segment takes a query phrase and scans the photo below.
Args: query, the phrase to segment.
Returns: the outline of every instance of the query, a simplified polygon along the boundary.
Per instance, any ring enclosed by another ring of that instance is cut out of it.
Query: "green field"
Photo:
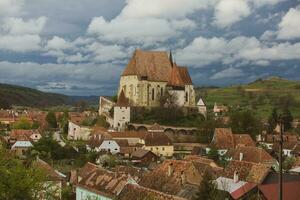
[[[204,99],[209,109],[212,109],[215,102],[219,105],[223,104],[233,108],[250,109],[254,110],[258,115],[265,119],[269,116],[273,108],[276,107],[280,108],[288,102],[290,106],[290,109],[294,118],[300,118],[300,82],[282,79],[278,77],[271,77],[266,79],[260,79],[254,82],[244,85],[239,85],[222,88],[197,88],[196,91],[197,101],[201,96]]]

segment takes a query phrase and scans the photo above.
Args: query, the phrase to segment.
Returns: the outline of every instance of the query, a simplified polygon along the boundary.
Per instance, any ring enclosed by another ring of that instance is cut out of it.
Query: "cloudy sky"
[[[172,50],[176,62],[181,65],[188,66],[195,85],[216,85],[220,86],[248,82],[267,76],[276,75],[291,79],[300,79],[300,0],[146,0],[0,0],[0,82],[27,86],[46,91],[74,95],[110,95],[114,94],[118,86],[119,77],[133,51],[137,48],[148,50]]]

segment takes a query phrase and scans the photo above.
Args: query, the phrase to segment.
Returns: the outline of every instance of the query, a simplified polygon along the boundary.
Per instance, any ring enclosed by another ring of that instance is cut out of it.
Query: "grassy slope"
[[[12,105],[29,106],[35,107],[46,106],[50,106],[66,104],[67,103],[69,98],[66,96],[58,94],[48,93],[42,92],[34,89],[23,87],[11,85],[4,84],[0,84],[0,102],[7,102]]]
[[[290,95],[294,99],[294,103],[292,107],[291,106],[291,111],[294,117],[300,118],[300,82],[287,80],[276,77],[270,77],[270,78],[253,82],[246,85],[234,86],[224,88],[204,89],[197,89],[196,91],[197,97],[202,96],[204,97],[208,106],[212,108],[215,101],[219,104],[230,105],[239,105],[243,107],[249,107],[252,103],[256,104],[255,109],[254,109],[258,114],[264,118],[267,118],[271,112],[272,109],[277,102],[280,97]]]

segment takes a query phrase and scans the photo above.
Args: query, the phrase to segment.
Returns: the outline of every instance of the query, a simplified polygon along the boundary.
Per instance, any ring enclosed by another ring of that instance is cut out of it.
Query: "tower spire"
[[[173,60],[172,51],[170,49],[169,58],[170,62],[172,67],[173,67]]]

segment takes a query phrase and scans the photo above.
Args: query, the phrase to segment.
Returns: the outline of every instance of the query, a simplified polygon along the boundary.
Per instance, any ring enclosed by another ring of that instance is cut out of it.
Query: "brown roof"
[[[18,140],[31,140],[30,137],[33,134],[39,134],[38,130],[28,130],[16,129],[11,131],[9,137],[11,138],[9,139]]]
[[[130,166],[119,165],[114,168],[114,172],[115,172],[121,175],[122,174],[132,177],[135,181],[139,182],[140,181],[142,176],[143,176],[143,171],[141,169]]]
[[[155,123],[147,130],[150,132],[163,132],[164,130],[165,129],[158,124],[159,123]]]
[[[233,160],[240,160],[240,153],[244,154],[243,155],[243,161],[245,161],[257,163],[276,163],[276,159],[275,159],[267,152],[262,148],[257,147],[243,146],[239,146],[238,148],[232,149],[229,150],[226,155],[230,157],[232,157]]]
[[[129,106],[129,101],[127,97],[126,99],[126,97],[123,90],[122,90],[119,96],[116,104],[114,105],[117,106],[124,107]]]
[[[183,198],[171,195],[155,190],[137,185],[133,184],[127,184],[124,189],[121,193],[120,196],[120,200],[127,200],[131,199],[138,200],[152,199],[159,200],[186,200],[186,198]]]
[[[121,76],[136,75],[140,78],[141,77],[147,77],[148,80],[154,81],[158,81],[167,82],[172,68],[167,52],[161,51],[144,51],[137,49],[134,53],[128,64],[125,68]]]
[[[118,139],[116,140],[115,140],[120,147],[129,147],[129,145],[128,140],[124,139]]]
[[[144,138],[146,134],[145,132],[131,131],[125,131],[123,132],[112,132],[108,133],[113,137],[111,138]]]
[[[102,168],[97,168],[96,170],[90,173],[86,176],[80,181],[79,180],[78,186],[85,189],[96,193],[107,197],[112,198],[116,197],[123,189],[127,183],[129,178],[125,175],[124,174],[120,175],[116,173],[106,170]]]
[[[45,172],[45,174],[47,178],[48,179],[52,181],[62,180],[63,179],[56,170],[52,168],[49,164],[44,161],[40,159],[38,159],[34,161],[32,165],[33,165],[34,169],[35,168],[41,169],[44,174]]]
[[[78,171],[78,176],[82,178],[86,176],[97,169],[98,167],[98,166],[92,163],[88,162]]]
[[[234,148],[234,139],[231,128],[216,128],[214,134],[212,142],[212,145],[219,149],[227,149]]]
[[[150,132],[152,133],[147,133],[145,137],[144,138],[145,142],[145,146],[168,146],[172,145],[172,141],[171,140],[165,133],[161,132]]]
[[[179,73],[181,78],[181,82],[182,80],[183,84],[188,85],[193,85],[192,80],[188,71],[188,68],[186,67],[182,67],[178,66]]]
[[[148,150],[140,149],[138,149],[131,154],[132,158],[136,158],[141,159],[142,158],[149,153],[156,157],[157,157],[155,154]]]
[[[265,135],[265,141],[270,143],[277,142],[280,140],[280,135],[278,134],[269,134]],[[296,134],[292,134],[290,133],[286,134],[286,133],[284,134],[283,135],[283,141],[286,142],[294,142],[298,141],[298,138]]]
[[[175,195],[180,192],[180,191],[182,187],[181,179],[182,173],[188,170],[189,170],[192,165],[192,162],[188,161],[178,160],[165,160],[164,162],[159,165],[152,171],[145,174],[140,183],[140,185],[156,190],[170,194]],[[168,172],[169,166],[172,166],[172,174],[168,177]],[[194,173],[198,173],[198,172],[194,167]]]
[[[234,138],[235,146],[251,146],[255,147],[256,146],[255,143],[249,134],[233,134]]]
[[[225,168],[223,172],[222,171],[222,176],[233,179],[234,172],[237,171],[239,175],[239,180],[259,184],[261,183],[270,171],[271,167],[270,165],[260,164],[250,162],[233,160],[229,162],[229,163]]]

